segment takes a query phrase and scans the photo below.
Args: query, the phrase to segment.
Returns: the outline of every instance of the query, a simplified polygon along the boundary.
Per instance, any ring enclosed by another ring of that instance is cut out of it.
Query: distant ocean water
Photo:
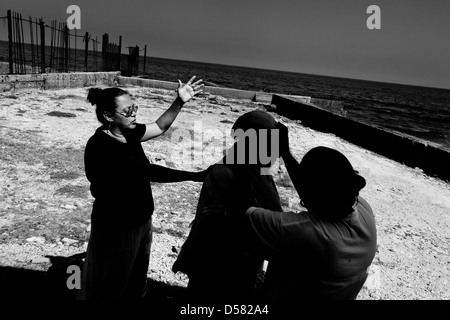
[[[379,127],[404,133],[439,144],[445,149],[450,150],[450,90],[351,79],[269,70],[195,62],[156,58],[147,58],[146,69],[146,74],[149,78],[170,81],[180,80],[185,81],[192,75],[221,86],[239,89],[277,93],[310,96],[316,98],[341,101],[347,117]]]
[[[344,116],[363,122],[383,128],[404,133],[439,144],[445,149],[450,151],[450,90],[369,81],[278,71],[196,62],[147,57],[145,75],[153,79],[172,81],[182,80],[186,81],[193,75],[206,81],[214,83],[219,86],[247,90],[286,94],[309,96],[316,98],[340,101],[346,112]],[[8,43],[0,40],[0,61],[8,62]],[[98,59],[95,63],[92,54],[89,58],[90,71],[98,70],[101,64]],[[78,68],[83,69],[84,54],[83,50],[77,50],[77,62]],[[141,56],[139,69],[143,71],[143,60]]]

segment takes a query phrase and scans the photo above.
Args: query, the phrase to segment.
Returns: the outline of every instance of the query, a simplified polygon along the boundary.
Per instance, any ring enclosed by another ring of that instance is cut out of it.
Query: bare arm
[[[203,182],[213,166],[211,166],[203,171],[195,172],[174,169],[154,164],[150,164],[149,169],[149,179],[153,182],[168,183],[186,181],[190,181]]]
[[[299,192],[300,188],[300,183],[301,181],[299,175],[299,164],[290,151],[289,146],[289,139],[288,130],[286,126],[280,122],[278,122],[278,128],[280,131],[280,154],[284,162],[289,175],[298,194]]]
[[[190,100],[190,99],[203,90],[202,87],[203,87],[202,80],[199,80],[193,83],[195,76],[193,76],[184,86],[179,79],[179,85],[177,90],[178,96],[169,108],[154,122],[146,125],[146,131],[140,141],[146,141],[156,137],[166,132],[175,120],[183,105]]]

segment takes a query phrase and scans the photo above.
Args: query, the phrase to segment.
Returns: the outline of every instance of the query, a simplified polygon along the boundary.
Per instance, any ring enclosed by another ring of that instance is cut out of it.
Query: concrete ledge
[[[225,97],[225,98],[240,99],[254,100],[256,96],[256,92],[236,89],[223,88],[219,87],[205,87],[205,92],[209,92],[210,94],[219,95]]]
[[[175,90],[178,86],[178,84],[174,82],[163,81],[157,80],[146,79],[135,77],[126,77],[118,75],[116,78],[118,85],[126,86],[127,85],[139,86],[146,87],[163,89],[170,90]]]
[[[406,135],[386,130],[353,120],[317,107],[313,105],[304,103],[278,95],[273,95],[272,103],[277,106],[276,112],[289,118],[303,121],[302,125],[324,132],[332,133],[350,142],[404,164],[414,168],[419,167],[429,175],[434,175],[444,180],[450,181],[450,153],[438,147],[438,145]]]
[[[0,75],[0,92],[5,91],[17,90],[30,88],[45,89],[71,88],[93,86],[101,85],[112,86],[116,84],[116,78],[121,72],[91,72],[87,73],[83,72],[78,73],[56,73],[40,74],[10,75]]]
[[[174,82],[163,81],[150,79],[145,79],[133,77],[128,77],[118,76],[117,81],[119,85],[133,85],[147,87],[165,89],[170,90],[174,90],[178,87],[178,83]],[[251,100],[255,98],[256,93],[251,91],[242,90],[209,86],[204,86],[204,92],[209,93],[215,95],[219,95],[227,98],[242,99],[247,99]]]
[[[120,72],[93,72],[87,73],[81,72],[79,73],[62,73],[48,74],[48,77],[46,79],[46,84],[45,89],[61,88],[65,88],[84,87],[101,85],[108,86],[112,86],[116,85],[116,79],[120,74]]]
[[[259,92],[244,90],[229,88],[225,88],[214,86],[210,86],[204,85],[204,92],[215,95],[219,95],[226,98],[239,99],[245,99],[257,102],[266,104],[270,104],[272,100],[272,93]],[[178,87],[178,83],[174,82],[163,81],[151,79],[147,79],[136,77],[131,77],[117,76],[117,83],[120,85],[132,85],[146,87],[163,89],[170,90],[174,90]],[[299,100],[308,103],[311,101],[311,97],[301,96],[288,96]]]
[[[256,92],[254,97],[252,100],[252,101],[266,104],[271,104],[272,98],[272,94],[260,92]]]

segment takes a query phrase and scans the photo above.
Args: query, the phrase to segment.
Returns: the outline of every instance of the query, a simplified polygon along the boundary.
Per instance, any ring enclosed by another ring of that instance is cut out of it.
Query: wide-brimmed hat
[[[353,190],[360,190],[366,186],[366,180],[355,171],[349,160],[339,151],[324,146],[320,146],[312,149],[306,153],[300,163],[299,170],[300,180],[305,186],[305,188],[315,186],[324,189],[349,188]]]

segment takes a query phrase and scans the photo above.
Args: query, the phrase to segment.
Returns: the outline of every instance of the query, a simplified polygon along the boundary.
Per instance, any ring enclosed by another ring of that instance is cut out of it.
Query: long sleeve
[[[283,220],[282,218],[283,212],[277,212],[262,208],[250,207],[246,212],[245,217],[246,223],[251,230],[252,238],[254,249],[266,259],[270,259],[280,254],[283,250],[283,244],[285,240],[283,237],[284,233],[282,229]]]
[[[297,192],[298,195],[299,193],[301,184],[301,180],[299,178],[299,164],[292,154],[288,151],[284,156],[283,154],[283,160],[289,175]]]

